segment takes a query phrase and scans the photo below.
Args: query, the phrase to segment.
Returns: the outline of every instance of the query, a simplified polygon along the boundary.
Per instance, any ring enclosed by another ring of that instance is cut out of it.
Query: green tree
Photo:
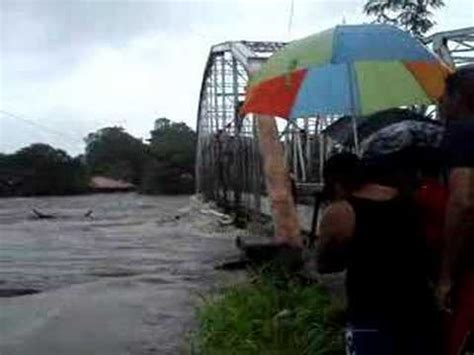
[[[432,20],[433,14],[432,10],[439,9],[445,5],[443,0],[368,0],[364,7],[364,11],[367,15],[375,17],[376,23],[387,23],[396,25],[410,32],[416,36],[420,37],[432,28],[436,23]]]
[[[146,193],[168,193],[172,194],[181,193],[191,193],[194,189],[194,171],[195,157],[196,133],[184,123],[175,123],[165,118],[161,118],[155,121],[155,128],[151,133],[149,152],[150,152],[150,158],[146,167],[142,187],[142,191]]]
[[[135,184],[140,184],[144,166],[147,160],[146,145],[140,140],[127,133],[122,127],[106,127],[88,135],[85,139],[86,145],[85,158],[91,174],[98,174],[131,182]]]
[[[195,149],[197,136],[195,132],[184,123],[175,123],[165,118],[161,118],[155,121],[155,129],[151,131],[150,148],[151,154],[160,161],[165,161],[187,173],[194,174]]]
[[[0,160],[0,179],[2,183],[2,187],[0,191],[3,195],[7,194],[20,195],[54,195],[75,194],[87,191],[87,176],[85,167],[80,159],[70,157],[65,151],[58,149],[46,144],[33,144],[10,155],[3,155]]]

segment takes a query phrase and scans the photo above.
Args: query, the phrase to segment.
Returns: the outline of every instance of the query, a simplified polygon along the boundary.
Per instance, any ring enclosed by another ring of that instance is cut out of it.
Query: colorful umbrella
[[[444,92],[444,81],[450,70],[440,59],[410,34],[390,25],[370,25],[344,25],[292,42],[273,55],[251,78],[245,102],[242,108],[242,113],[266,114],[286,118],[313,117],[317,114],[328,114],[359,116],[365,116],[388,108],[418,104],[433,104]]]

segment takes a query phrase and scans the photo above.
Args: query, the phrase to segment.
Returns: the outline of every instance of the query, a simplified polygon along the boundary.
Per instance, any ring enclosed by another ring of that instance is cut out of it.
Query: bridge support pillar
[[[259,146],[263,161],[267,190],[268,195],[270,199],[275,231],[274,237],[277,244],[286,244],[295,247],[303,247],[303,242],[301,236],[296,206],[294,199],[292,195],[290,179],[284,158],[283,149],[282,145],[278,138],[278,131],[275,120],[272,116],[262,115],[256,115],[259,137]]]

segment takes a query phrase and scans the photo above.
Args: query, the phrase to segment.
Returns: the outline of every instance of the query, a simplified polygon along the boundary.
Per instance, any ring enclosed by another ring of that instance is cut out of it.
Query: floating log
[[[56,216],[49,214],[43,213],[39,211],[38,210],[33,208],[32,211],[38,219],[55,219],[56,217]]]
[[[0,289],[0,298],[7,298],[23,296],[28,295],[36,294],[41,292],[40,290],[28,288],[14,289],[16,288],[9,288],[5,289]]]

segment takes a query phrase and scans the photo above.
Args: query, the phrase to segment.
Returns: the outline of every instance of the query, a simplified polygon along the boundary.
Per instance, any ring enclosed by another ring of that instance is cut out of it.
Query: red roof
[[[95,176],[90,179],[89,185],[92,189],[107,190],[130,190],[135,188],[135,185],[125,181],[113,179],[101,176]]]

